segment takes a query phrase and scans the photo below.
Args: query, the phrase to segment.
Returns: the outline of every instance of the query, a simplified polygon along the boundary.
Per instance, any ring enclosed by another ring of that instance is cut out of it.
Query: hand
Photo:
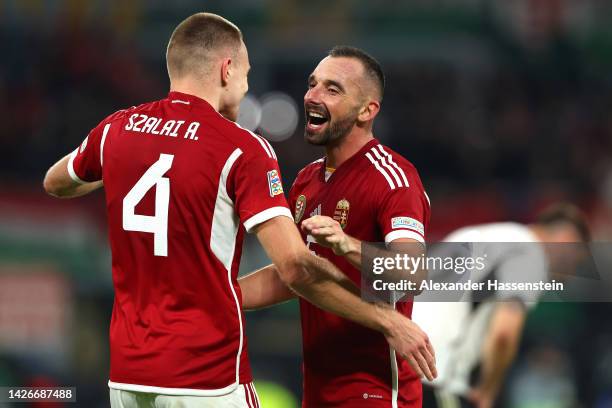
[[[476,408],[493,408],[494,396],[490,394],[479,388],[474,388],[469,392],[468,399],[473,403]]]
[[[345,234],[339,223],[335,220],[327,216],[316,215],[303,221],[301,227],[305,232],[313,237],[320,245],[331,248],[337,256],[338,255],[343,256],[352,250],[352,241],[350,237]]]
[[[391,326],[388,333],[385,336],[388,342],[398,355],[409,363],[417,374],[421,377],[426,377],[429,381],[433,381],[437,376],[437,370],[435,366],[435,352],[427,336],[416,323],[392,309],[388,309],[392,320]]]

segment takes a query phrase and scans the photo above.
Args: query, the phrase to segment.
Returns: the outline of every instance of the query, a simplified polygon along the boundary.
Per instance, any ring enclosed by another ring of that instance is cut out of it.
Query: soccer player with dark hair
[[[109,385],[112,407],[259,407],[247,357],[240,289],[237,278],[244,232],[254,232],[275,265],[279,282],[322,308],[377,331],[406,358],[425,360],[426,336],[415,324],[394,310],[366,303],[350,291],[349,279],[329,262],[310,253],[300,238],[284,196],[276,155],[268,141],[234,124],[240,102],[248,88],[249,57],[240,30],[232,23],[214,14],[198,13],[181,22],[172,34],[167,49],[167,64],[171,89],[167,98],[116,112],[95,127],[76,150],[49,168],[43,184],[50,195],[71,198],[105,187],[115,298],[110,329],[111,368]]]
[[[290,206],[294,211],[295,222],[301,227],[302,237],[315,254],[329,260],[347,275],[357,287],[361,284],[362,248],[362,242],[386,242],[387,248],[382,252],[400,251],[409,244],[421,251],[424,246],[430,211],[429,201],[416,170],[410,162],[375,139],[372,130],[373,123],[380,110],[385,84],[383,72],[377,61],[362,50],[353,47],[342,46],[333,48],[309,76],[304,102],[306,118],[305,138],[308,143],[325,147],[325,157],[306,166],[298,175],[289,195]],[[421,375],[433,380],[437,373],[418,360],[410,358],[404,361],[379,333],[328,313],[309,301],[300,301],[303,338],[304,377],[303,408],[345,407],[350,408],[373,407],[421,407]],[[259,308],[288,299],[294,294],[278,282],[272,264],[239,280],[244,292],[244,308]],[[396,304],[391,300],[389,307],[394,307],[406,317],[410,317],[412,306],[410,298]],[[432,363],[435,356],[431,350],[425,357]]]
[[[438,354],[439,377],[424,387],[424,408],[463,407],[490,408],[494,406],[507,372],[517,353],[527,313],[534,308],[540,295],[539,291],[490,290],[465,293],[462,301],[452,302],[423,301],[417,296],[412,318],[426,330]],[[504,284],[524,282],[547,282],[552,279],[562,282],[573,275],[584,253],[582,244],[590,241],[589,229],[584,216],[576,207],[568,204],[558,204],[545,209],[533,224],[525,225],[513,222],[505,222],[466,226],[451,233],[445,238],[439,253],[433,247],[430,254],[444,257],[460,248],[469,247],[469,255],[473,257],[486,256],[483,269],[465,272],[465,278],[475,282],[495,281]],[[436,281],[455,280],[454,273],[430,271],[430,277]],[[445,243],[460,243],[455,245]]]

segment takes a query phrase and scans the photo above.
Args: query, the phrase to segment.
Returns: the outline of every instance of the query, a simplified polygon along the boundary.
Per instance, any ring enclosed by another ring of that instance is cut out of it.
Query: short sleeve
[[[509,252],[494,270],[493,278],[499,283],[511,285],[525,283],[537,284],[540,282],[548,281],[547,263],[544,255],[541,251],[531,244],[520,243],[516,246],[513,251]],[[495,298],[498,300],[518,300],[528,309],[532,309],[537,303],[542,294],[541,290],[528,290],[522,291],[501,289],[495,291]]]
[[[74,150],[70,157],[68,164],[68,171],[72,179],[76,182],[81,184],[89,182],[97,181],[102,179],[102,158],[103,144],[111,125],[112,124],[103,122],[91,131],[78,148]]]
[[[426,238],[426,230],[429,220],[430,209],[429,206],[429,201],[426,194],[422,189],[415,185],[410,185],[412,186],[389,189],[384,196],[377,211],[377,221],[384,237],[386,244],[400,238],[409,238],[424,243]]]
[[[230,177],[235,205],[239,217],[247,232],[251,232],[254,227],[277,216],[286,216],[293,219],[285,198],[279,166],[275,158],[265,154],[262,149],[261,154],[244,154],[238,159]]]

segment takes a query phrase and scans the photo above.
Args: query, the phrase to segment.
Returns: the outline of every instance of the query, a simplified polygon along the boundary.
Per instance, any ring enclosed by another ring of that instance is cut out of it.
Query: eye
[[[328,90],[329,93],[334,95],[339,94],[339,90],[337,88],[333,87],[329,87]]]

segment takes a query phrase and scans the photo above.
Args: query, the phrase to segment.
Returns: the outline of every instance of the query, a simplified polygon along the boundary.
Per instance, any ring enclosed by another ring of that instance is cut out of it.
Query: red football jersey
[[[390,242],[399,238],[411,238],[424,243],[430,212],[429,201],[414,166],[400,155],[383,146],[376,140],[372,140],[338,168],[326,179],[325,159],[321,159],[305,167],[299,174],[290,192],[289,199],[297,223],[313,215],[326,215],[339,221],[348,235],[367,242]],[[408,363],[395,355],[382,334],[324,311],[301,299],[304,364],[304,390],[303,407],[314,408],[337,407],[421,407],[421,382]],[[329,249],[316,244],[313,238],[303,235],[310,249],[331,261],[359,286],[361,282],[360,272],[343,257],[337,256]],[[410,318],[412,305],[412,301],[396,303],[397,310]]]
[[[275,153],[267,141],[224,118],[201,98],[171,91],[168,98],[117,112],[101,122],[72,154],[68,167],[69,172],[75,181],[103,180],[106,196],[115,298],[110,330],[111,367],[109,387],[119,389],[175,395],[219,395],[232,391],[238,384],[252,381],[248,361],[240,292],[237,277],[244,232],[275,216],[292,216],[286,204]]]

